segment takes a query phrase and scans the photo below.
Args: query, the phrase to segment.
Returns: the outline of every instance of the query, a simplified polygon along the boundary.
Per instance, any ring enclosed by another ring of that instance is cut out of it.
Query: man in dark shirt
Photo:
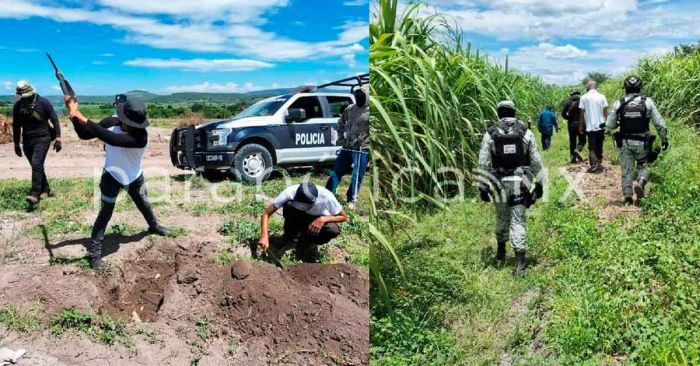
[[[567,124],[569,139],[569,147],[571,163],[581,162],[584,160],[581,153],[586,144],[586,139],[585,128],[579,119],[580,115],[579,110],[580,93],[577,89],[570,93],[569,97],[564,106],[561,114],[564,119],[567,120]]]
[[[62,150],[60,124],[52,104],[45,98],[37,94],[33,86],[25,80],[17,82],[16,95],[20,98],[15,104],[13,110],[13,139],[16,156],[22,157],[22,150],[30,163],[32,170],[32,185],[30,194],[26,199],[29,204],[36,204],[42,199],[53,195],[50,189],[44,168],[45,160],[52,140],[54,140],[54,150],[58,152]],[[22,145],[20,147],[20,135]]]

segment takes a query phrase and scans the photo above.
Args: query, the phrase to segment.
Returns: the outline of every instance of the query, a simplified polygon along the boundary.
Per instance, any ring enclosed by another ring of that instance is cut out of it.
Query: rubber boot
[[[646,180],[642,179],[638,180],[638,184],[634,186],[634,191],[636,195],[637,201],[638,204],[642,202],[640,201],[645,198],[645,190]]]
[[[149,227],[148,232],[149,234],[153,234],[161,236],[165,236],[168,237],[172,235],[172,232],[168,229],[160,225],[156,224]]]
[[[506,243],[504,242],[498,242],[497,245],[497,250],[495,258],[495,260],[501,262],[505,261],[506,257]]]
[[[526,254],[525,250],[520,252],[515,252],[516,268],[516,275],[520,276],[524,275],[527,266],[526,259]]]
[[[108,268],[106,264],[102,260],[102,239],[92,238],[87,246],[87,250],[89,258],[91,268],[96,272],[103,274],[108,272]]]
[[[596,168],[598,164],[597,158],[595,156],[591,155],[590,157],[589,155],[589,161],[590,165],[588,169],[586,171],[587,173],[591,173],[595,172]]]

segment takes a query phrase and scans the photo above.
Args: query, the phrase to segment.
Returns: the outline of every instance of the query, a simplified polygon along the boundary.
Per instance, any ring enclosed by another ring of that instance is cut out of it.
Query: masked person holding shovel
[[[58,118],[50,101],[36,93],[34,88],[28,81],[20,80],[16,87],[16,94],[19,99],[15,104],[13,110],[13,139],[15,152],[18,157],[22,157],[22,151],[31,165],[32,173],[32,184],[30,194],[25,200],[31,204],[37,204],[41,199],[53,196],[48,183],[44,168],[45,161],[52,139],[54,142],[54,150],[58,153],[62,149],[60,125]],[[20,134],[22,143],[20,147]]]
[[[355,98],[355,104],[348,106],[342,114],[338,121],[338,130],[339,138],[338,142],[342,147],[335,162],[335,168],[326,184],[326,188],[335,194],[342,177],[349,173],[353,174],[346,196],[349,208],[354,209],[363,179],[366,173],[369,157],[369,85],[365,84],[360,87],[356,87],[353,91]]]
[[[644,198],[646,183],[650,180],[647,165],[655,160],[659,152],[652,147],[656,136],[651,135],[649,125],[652,120],[661,140],[661,147],[664,151],[669,147],[665,122],[652,99],[641,94],[643,83],[641,79],[636,76],[628,76],[624,82],[625,96],[613,104],[606,123],[607,130],[615,130],[619,125],[620,131],[615,134],[616,145],[620,150],[620,163],[622,171],[621,182],[625,205],[630,207],[633,203],[633,189],[638,203]],[[637,169],[637,184],[633,186],[635,164]]]
[[[80,139],[87,140],[95,138],[105,141],[105,159],[104,170],[100,180],[101,200],[101,209],[93,226],[90,243],[87,245],[91,268],[104,272],[107,268],[102,259],[102,245],[106,228],[113,213],[119,191],[125,189],[149,225],[148,233],[164,236],[170,235],[170,231],[159,225],[148,199],[143,172],[143,160],[148,139],[148,134],[146,128],[149,124],[145,105],[141,102],[136,100],[128,100],[121,103],[116,103],[117,117],[109,117],[104,119],[99,123],[94,123],[83,115],[78,108],[78,102],[73,98],[65,97],[66,105],[69,111],[69,116]]]
[[[340,234],[340,228],[338,224],[348,220],[348,216],[333,193],[312,183],[308,182],[302,184],[289,186],[276,197],[270,206],[265,209],[261,216],[261,230],[259,244],[263,251],[273,250],[269,247],[269,231],[268,226],[269,218],[279,209],[283,209],[284,225],[283,246],[276,256],[278,257],[291,247],[296,247],[297,256],[304,260],[313,260],[318,254],[318,245],[326,244]]]

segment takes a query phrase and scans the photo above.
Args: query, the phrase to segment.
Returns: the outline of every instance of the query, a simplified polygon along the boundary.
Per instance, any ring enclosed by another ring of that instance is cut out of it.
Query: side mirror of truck
[[[306,112],[304,109],[300,108],[291,108],[289,109],[288,109],[285,115],[285,121],[289,123],[294,122],[298,122],[306,120]]]

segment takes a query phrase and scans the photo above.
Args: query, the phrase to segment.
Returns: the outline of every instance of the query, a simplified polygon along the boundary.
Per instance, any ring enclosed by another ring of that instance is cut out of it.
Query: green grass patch
[[[106,316],[102,316],[87,312],[81,312],[72,308],[63,310],[60,315],[55,316],[51,319],[49,328],[52,335],[60,337],[68,331],[73,331],[84,335],[97,342],[109,345],[113,345],[118,343],[128,348],[133,347],[133,342],[129,339],[126,328],[126,323]]]
[[[39,328],[41,326],[37,315],[41,309],[41,304],[37,302],[28,307],[22,307],[13,304],[6,307],[0,308],[0,323],[9,330],[24,333],[29,333]]]

